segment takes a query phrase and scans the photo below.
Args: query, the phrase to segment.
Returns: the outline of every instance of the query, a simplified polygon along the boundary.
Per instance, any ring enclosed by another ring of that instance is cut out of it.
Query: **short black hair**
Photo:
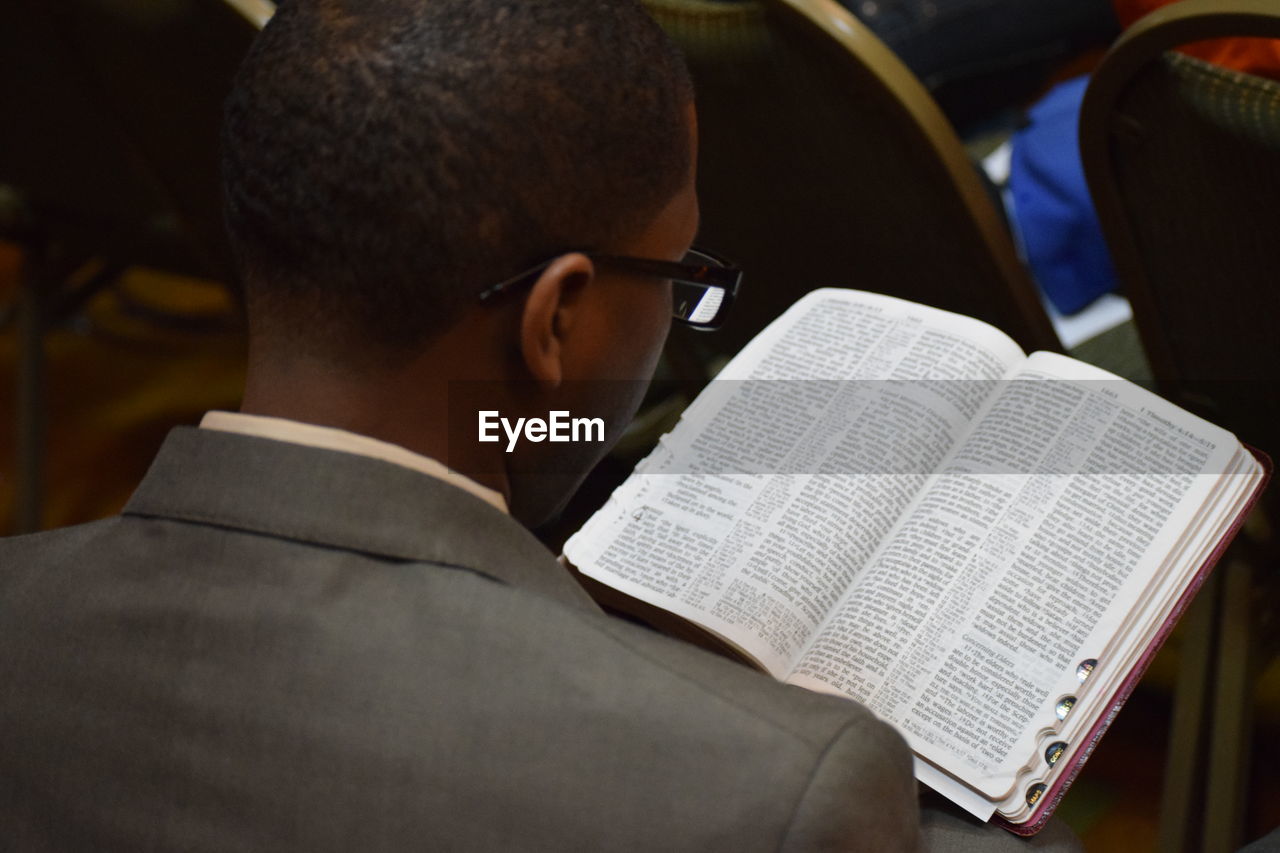
[[[655,216],[687,179],[691,156],[686,110],[694,95],[682,57],[644,10],[634,0],[287,0],[255,41],[227,99],[223,135],[223,175],[227,223],[244,282],[251,320],[314,355],[403,352],[447,328],[481,289],[561,251],[602,248]]]

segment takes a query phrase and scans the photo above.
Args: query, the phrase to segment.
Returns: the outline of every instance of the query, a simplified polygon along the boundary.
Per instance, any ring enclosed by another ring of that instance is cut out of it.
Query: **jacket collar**
[[[124,511],[124,515],[164,518],[225,527],[390,558],[463,567],[508,584],[537,592],[572,606],[596,609],[595,604],[542,544],[520,524],[477,497],[433,477],[379,459],[240,434],[182,427],[172,431]]]

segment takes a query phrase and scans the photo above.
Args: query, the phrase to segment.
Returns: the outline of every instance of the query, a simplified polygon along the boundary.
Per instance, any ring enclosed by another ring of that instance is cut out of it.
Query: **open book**
[[[721,373],[606,504],[564,547],[568,562],[642,613],[656,607],[698,626],[780,681],[854,698],[897,727],[915,752],[917,777],[984,820],[996,813],[1015,831],[1030,835],[1042,824],[1266,482],[1265,466],[1231,434],[1120,378],[1055,353],[1024,354],[1006,335],[976,320],[875,294],[826,288],[808,294],[748,345]]]

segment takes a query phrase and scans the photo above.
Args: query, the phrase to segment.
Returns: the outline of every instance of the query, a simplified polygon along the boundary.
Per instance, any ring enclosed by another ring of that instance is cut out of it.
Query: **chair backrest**
[[[49,25],[65,42],[78,65],[87,90],[114,116],[117,126],[136,152],[136,161],[145,168],[199,249],[208,274],[227,281],[233,280],[231,257],[222,223],[219,172],[219,131],[222,107],[236,69],[253,38],[275,7],[264,0],[61,0],[55,3],[25,0],[34,13],[46,16]]]
[[[918,80],[868,29],[832,0],[769,0],[735,3],[700,0],[645,0],[646,6],[686,53],[697,90],[700,135],[699,182],[702,210],[701,241],[735,259],[747,272],[739,302],[714,347],[732,353],[806,291],[823,286],[845,286],[885,293],[974,316],[997,325],[1029,349],[1060,349],[1059,343],[1013,247],[1004,220],[948,122]]]
[[[1280,7],[1272,0],[1186,0],[1150,14],[1128,30],[1096,70],[1082,106],[1080,140],[1084,169],[1120,280],[1132,304],[1139,333],[1162,392],[1238,433],[1239,437],[1273,453],[1280,451],[1280,242],[1280,83],[1220,68],[1169,50],[1207,38],[1250,36],[1280,38]]]

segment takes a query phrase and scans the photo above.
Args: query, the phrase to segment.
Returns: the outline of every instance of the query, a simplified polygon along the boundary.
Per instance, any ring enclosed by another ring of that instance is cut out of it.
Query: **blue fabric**
[[[1064,315],[1078,312],[1100,296],[1115,289],[1116,277],[1085,180],[1078,145],[1078,124],[1080,108],[1088,77],[1078,77],[1056,86],[1028,112],[1029,124],[1014,135],[1009,186],[1013,201],[1013,217],[1022,240],[1030,270],[1054,307]]]

